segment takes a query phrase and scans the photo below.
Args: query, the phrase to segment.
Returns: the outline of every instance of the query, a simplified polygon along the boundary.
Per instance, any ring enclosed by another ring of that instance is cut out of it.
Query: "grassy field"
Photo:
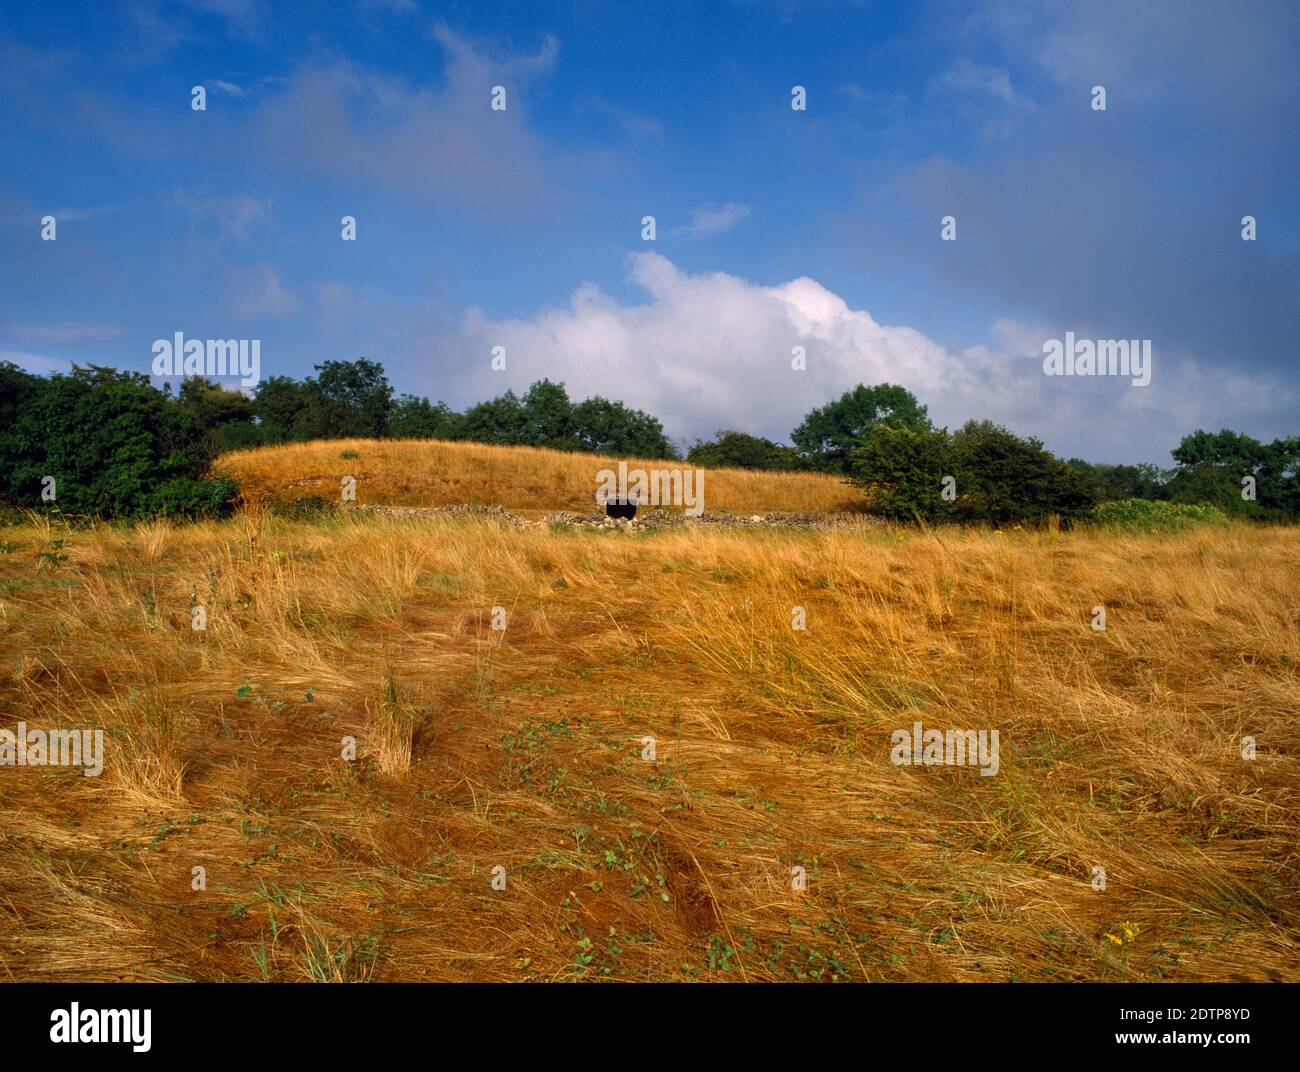
[[[1292,529],[1240,526],[1162,538],[1087,531],[684,529],[646,533],[514,527],[483,518],[378,518],[354,511],[295,521],[253,507],[228,522],[62,530],[41,520],[0,528],[0,726],[104,727],[107,758],[100,778],[62,767],[0,767],[0,977],[19,979],[931,980],[1300,979],[1299,540]],[[1000,731],[1000,770],[892,764],[890,734],[913,725]],[[270,494],[302,478],[333,480],[344,444],[286,449],[280,478],[253,453],[231,461]],[[564,499],[585,479],[571,456],[555,455],[535,480]],[[491,448],[470,448],[451,496],[495,470]],[[779,508],[720,478],[708,490],[746,510]],[[816,481],[780,500],[832,503],[838,486]],[[409,463],[403,497],[436,486]],[[359,444],[363,465],[395,445]],[[206,608],[206,629],[192,629],[192,605]],[[1092,629],[1093,606],[1106,607],[1106,630]],[[357,760],[343,759],[344,737],[357,739]],[[1242,759],[1244,736],[1257,739],[1257,757]]]
[[[594,511],[598,470],[618,471],[619,459],[546,449],[439,441],[339,440],[321,441],[230,453],[222,457],[220,466],[238,480],[246,497],[253,502],[288,502],[316,497],[337,504],[344,476],[356,478],[356,502],[406,506],[437,506],[466,503],[499,506],[516,512]],[[706,470],[703,499],[708,510],[752,513],[761,511],[812,512],[854,511],[863,507],[863,494],[836,476],[804,473],[771,473],[732,469]],[[684,466],[677,461],[627,460],[629,468],[660,469]]]

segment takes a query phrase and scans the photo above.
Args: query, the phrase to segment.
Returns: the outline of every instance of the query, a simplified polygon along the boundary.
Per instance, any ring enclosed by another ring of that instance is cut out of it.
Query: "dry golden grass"
[[[499,505],[516,512],[571,510],[581,512],[594,511],[598,471],[608,468],[616,472],[620,459],[544,449],[424,440],[334,440],[295,444],[230,453],[221,457],[219,466],[238,479],[245,496],[253,501],[290,501],[316,497],[338,503],[343,477],[354,476],[358,503],[400,506]],[[839,478],[823,474],[761,472],[733,469],[707,470],[704,482],[704,503],[709,510],[739,513],[852,511],[863,506],[863,494]],[[681,467],[686,463],[627,459],[629,470]]]
[[[108,760],[100,779],[62,768],[0,768],[0,977],[23,979],[685,979],[1026,980],[1300,979],[1300,856],[1297,852],[1300,543],[1294,530],[1240,527],[1173,538],[905,529],[614,532],[511,528],[487,519],[336,517],[309,524],[248,512],[227,523],[101,527],[66,534],[60,563],[41,524],[0,529],[0,726],[104,726]],[[1000,730],[1001,771],[891,765],[889,733],[912,724]],[[191,601],[207,607],[207,630],[191,629]],[[1094,604],[1108,607],[1107,631],[1089,628]],[[791,630],[791,607],[806,607],[807,631]],[[642,737],[657,738],[657,762],[642,761]],[[490,629],[492,606],[508,610],[505,632]],[[1094,865],[1108,872],[1104,893],[1089,888]],[[1241,759],[1244,735],[1258,738],[1257,759]],[[791,889],[794,865],[807,869],[807,891]],[[193,867],[206,868],[207,890],[191,889]],[[357,761],[341,758],[346,736],[357,738]],[[505,867],[506,890],[491,887],[494,867]]]

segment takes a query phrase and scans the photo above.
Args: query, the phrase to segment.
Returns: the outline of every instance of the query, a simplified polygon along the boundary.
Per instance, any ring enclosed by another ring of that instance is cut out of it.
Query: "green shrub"
[[[71,374],[36,377],[5,361],[0,369],[0,499],[13,506],[108,518],[148,516],[159,513],[190,517],[224,513],[238,490],[230,478],[209,479],[213,447],[212,428],[204,426],[205,413],[237,412],[219,390],[198,385],[183,392],[180,398],[153,388],[146,375],[94,366],[74,366]],[[47,485],[54,498],[43,496]]]
[[[228,513],[238,492],[237,482],[225,477],[199,479],[188,477],[177,477],[165,481],[146,499],[148,512],[164,515],[187,518],[214,517]]]
[[[687,454],[687,461],[693,465],[706,468],[735,468],[777,471],[795,470],[800,467],[800,460],[794,448],[783,446],[765,438],[731,430],[718,431],[715,441],[697,441]]]
[[[943,498],[943,480],[956,471],[951,439],[947,430],[880,421],[867,429],[850,455],[851,482],[865,489],[870,495],[873,510],[892,520],[909,521],[913,520],[936,521],[952,516],[953,503]]]
[[[1131,498],[1101,503],[1092,510],[1092,519],[1100,524],[1132,531],[1153,532],[1177,532],[1194,526],[1207,524],[1228,526],[1229,517],[1217,506],[1207,503],[1189,504]]]
[[[1086,475],[1055,458],[1036,437],[1021,437],[989,421],[969,421],[951,437],[957,468],[957,498],[954,511],[956,520],[1000,525],[1018,522],[1035,523],[1056,515],[1064,524],[1087,517],[1096,501],[1096,492]]]

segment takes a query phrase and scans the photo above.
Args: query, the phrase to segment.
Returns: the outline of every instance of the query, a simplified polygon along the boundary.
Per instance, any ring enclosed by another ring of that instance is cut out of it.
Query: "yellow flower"
[[[1125,920],[1120,926],[1121,937],[1105,931],[1104,937],[1112,942],[1116,945],[1122,947],[1133,942],[1140,931],[1140,927],[1136,924]]]

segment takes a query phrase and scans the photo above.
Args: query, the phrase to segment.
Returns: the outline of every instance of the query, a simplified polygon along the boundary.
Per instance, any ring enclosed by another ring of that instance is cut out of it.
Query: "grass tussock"
[[[355,477],[357,503],[400,506],[499,505],[511,511],[593,511],[599,470],[618,471],[619,459],[547,449],[422,440],[340,440],[303,443],[236,452],[222,456],[219,467],[238,480],[246,500],[287,504],[321,501],[339,503],[343,477]],[[863,508],[863,494],[838,477],[820,474],[711,469],[703,480],[706,509],[736,513],[853,511]],[[687,467],[687,462],[627,460],[629,470]]]
[[[101,778],[60,767],[0,767],[0,977],[24,979],[1057,980],[1300,979],[1300,853],[1297,849],[1300,546],[1292,529],[1199,529],[1177,536],[1090,532],[675,530],[650,534],[511,528],[484,519],[335,517],[312,524],[249,511],[225,523],[48,530],[39,521],[0,530],[0,726],[103,727],[107,753]],[[1000,771],[892,765],[889,735],[912,724],[1000,731]],[[283,467],[295,479],[333,479],[340,444],[241,456],[245,481]],[[430,443],[428,471],[388,490],[424,501],[432,481],[460,481],[449,501],[493,468],[487,446],[447,477]],[[586,495],[590,463],[556,454],[542,485]],[[375,454],[391,444],[358,444],[363,464],[392,473]],[[1106,630],[1093,630],[1093,607],[1106,607]]]

